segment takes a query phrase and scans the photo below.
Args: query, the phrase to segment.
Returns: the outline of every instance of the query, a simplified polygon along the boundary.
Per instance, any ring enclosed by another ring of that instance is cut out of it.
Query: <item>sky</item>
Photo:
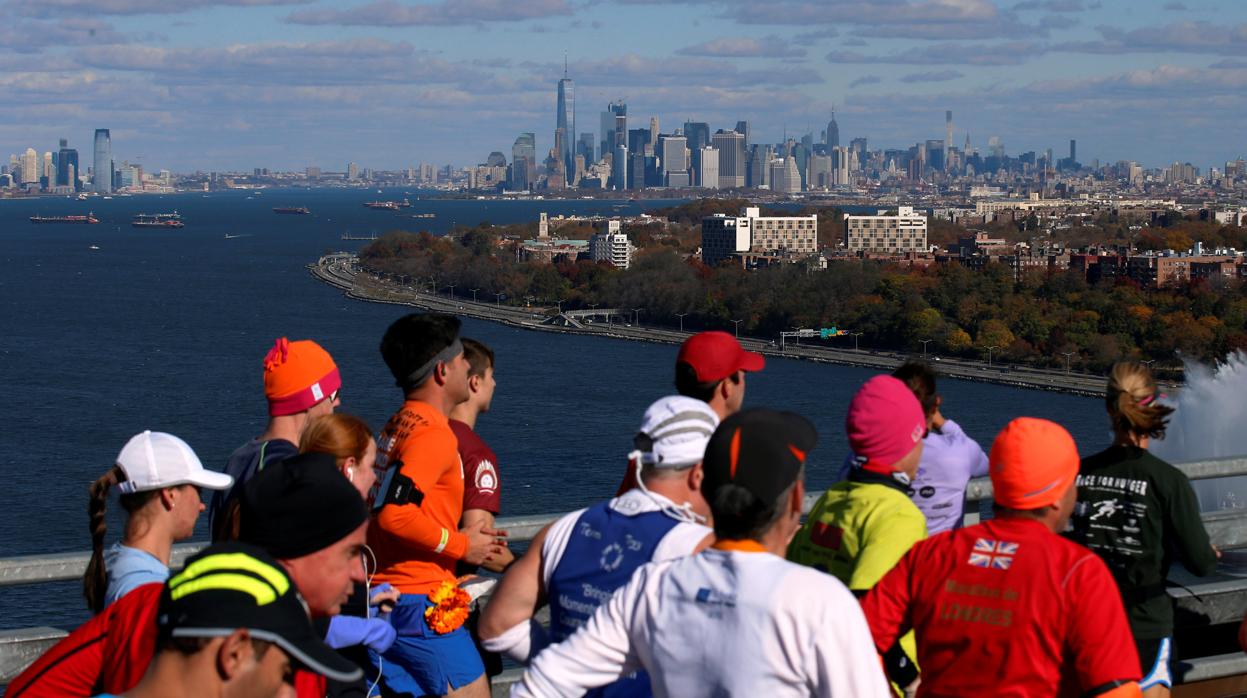
[[[1136,160],[1151,168],[1185,160],[1206,169],[1247,153],[1247,1],[1229,0],[529,0],[0,0],[0,154],[55,150],[58,137],[89,154],[94,128],[111,128],[115,159],[176,171],[322,168],[342,172],[349,160],[376,169],[483,162],[494,149],[507,155],[519,132],[534,131],[541,155],[553,145],[557,81],[566,69],[576,84],[577,132],[599,132],[599,114],[610,100],[626,100],[630,127],[647,126],[652,115],[668,133],[690,120],[709,122],[713,131],[748,119],[755,143],[812,132],[818,140],[834,107],[842,144],[859,135],[873,148],[902,147],[944,136],[944,111],[953,110],[955,145],[969,141],[980,150],[996,135],[1010,154],[1052,148],[1061,157],[1076,138],[1080,162]]]

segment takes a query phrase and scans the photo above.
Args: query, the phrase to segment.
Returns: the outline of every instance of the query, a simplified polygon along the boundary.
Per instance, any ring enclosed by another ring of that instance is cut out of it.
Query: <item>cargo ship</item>
[[[132,226],[138,228],[180,228],[185,227],[180,215],[175,211],[171,213],[146,214],[142,213],[137,214],[132,221]]]
[[[100,221],[91,212],[86,215],[52,216],[30,216],[30,223],[41,224],[55,223],[76,224],[98,224]]]
[[[402,202],[392,201],[376,201],[363,203],[365,207],[375,209],[396,211],[402,208],[408,208],[412,205],[406,197]]]
[[[310,214],[310,210],[306,207],[274,207],[272,210],[276,213],[281,214],[302,215],[306,215]]]

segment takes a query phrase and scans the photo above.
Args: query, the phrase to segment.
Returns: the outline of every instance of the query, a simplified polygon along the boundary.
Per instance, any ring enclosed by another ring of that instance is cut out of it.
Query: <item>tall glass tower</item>
[[[109,129],[96,129],[94,139],[94,191],[104,193],[111,193],[113,181],[113,161],[111,151],[111,139]]]
[[[561,143],[562,149],[559,155],[565,164],[569,180],[575,171],[575,150],[573,142],[576,134],[574,95],[574,82],[567,75],[567,67],[565,58],[565,70],[564,77],[558,82],[557,95],[557,106],[556,129],[562,129],[564,136]]]

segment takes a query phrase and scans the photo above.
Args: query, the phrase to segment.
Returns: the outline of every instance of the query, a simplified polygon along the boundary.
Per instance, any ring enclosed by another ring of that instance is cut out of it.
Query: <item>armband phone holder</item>
[[[390,464],[380,490],[380,496],[376,499],[373,511],[378,511],[388,504],[404,505],[408,504],[421,505],[425,495],[416,485],[412,479],[400,473],[402,461],[396,461]]]

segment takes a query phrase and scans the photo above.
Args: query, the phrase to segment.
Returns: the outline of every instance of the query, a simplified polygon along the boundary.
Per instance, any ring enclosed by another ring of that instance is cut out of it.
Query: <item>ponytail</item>
[[[89,529],[92,539],[92,554],[83,578],[83,591],[89,610],[97,614],[104,608],[107,588],[107,572],[104,560],[104,540],[106,533],[106,510],[110,489],[128,479],[125,470],[115,464],[110,470],[91,484],[88,489],[89,495],[88,507]],[[128,515],[132,515],[157,496],[160,490],[147,490],[120,495],[119,502]]]
[[[1114,365],[1110,374],[1105,398],[1106,406],[1115,434],[1145,436],[1151,438],[1163,438],[1170,414],[1175,410],[1171,407],[1159,404],[1156,383],[1149,368],[1143,364],[1125,360]]]
[[[89,500],[88,504],[89,528],[92,539],[92,554],[83,579],[83,592],[89,608],[93,613],[98,613],[103,609],[107,582],[107,577],[103,555],[103,547],[106,530],[106,510],[109,492],[111,488],[126,479],[125,473],[120,466],[114,465],[109,471],[92,483],[89,487]]]

